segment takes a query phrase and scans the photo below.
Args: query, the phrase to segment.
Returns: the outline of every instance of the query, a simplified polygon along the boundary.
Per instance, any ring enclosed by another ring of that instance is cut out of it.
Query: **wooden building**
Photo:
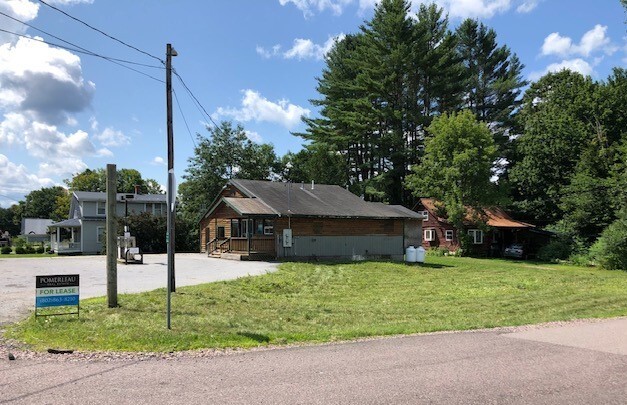
[[[552,234],[533,225],[513,219],[502,209],[497,207],[484,209],[484,219],[487,226],[486,232],[476,224],[470,211],[466,217],[464,231],[470,236],[473,253],[486,256],[498,257],[502,256],[505,249],[514,244],[518,244],[524,247],[525,257],[532,257],[536,254],[538,249],[549,241]],[[427,249],[441,247],[453,252],[460,248],[460,239],[456,229],[441,215],[437,201],[431,198],[421,198],[413,210],[424,216],[422,245]]]
[[[421,244],[422,216],[404,207],[364,201],[344,188],[335,185],[311,184],[302,184],[249,180],[230,180],[216,198],[200,221],[200,249],[208,255],[249,259],[262,258],[348,258],[356,260],[366,258],[386,258],[402,260],[405,248],[411,245],[417,246]]]

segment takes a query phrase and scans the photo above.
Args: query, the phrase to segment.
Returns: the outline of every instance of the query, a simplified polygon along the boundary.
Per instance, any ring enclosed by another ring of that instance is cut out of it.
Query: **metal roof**
[[[278,215],[278,213],[276,212],[262,201],[256,198],[242,198],[226,197],[221,199],[229,206],[233,209],[240,215]]]
[[[70,219],[54,223],[53,223],[48,227],[80,227],[81,223],[79,218],[74,218]]]
[[[131,195],[134,197],[127,200],[130,202],[138,202],[161,203],[167,203],[167,196],[164,194],[145,194],[123,193],[117,193],[116,201],[124,201],[123,197],[127,195]],[[100,192],[74,191],[73,193],[79,201],[99,201],[103,202],[106,201],[106,193]]]
[[[486,225],[498,228],[535,228],[534,225],[512,219],[503,209],[495,207],[491,207],[483,209],[487,217]],[[432,198],[421,198],[420,201],[424,208],[430,211],[433,216],[437,213],[436,201]],[[468,207],[465,222],[471,222],[472,220],[471,209]],[[447,222],[446,218],[437,217],[438,221],[443,222]]]
[[[399,218],[422,219],[421,215],[402,206],[368,202],[337,185],[310,184],[287,183],[266,181],[233,179],[229,182],[249,198],[244,200],[255,200],[259,202],[232,202],[240,199],[227,197],[223,199],[227,204],[240,204],[241,210],[248,210],[247,214],[289,216],[323,217],[354,218],[369,218],[386,219]]]

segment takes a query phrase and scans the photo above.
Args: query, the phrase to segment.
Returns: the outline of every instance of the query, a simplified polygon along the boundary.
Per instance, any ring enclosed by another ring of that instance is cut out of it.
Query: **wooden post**
[[[109,308],[113,308],[118,306],[117,293],[117,262],[116,257],[117,245],[116,238],[117,234],[116,219],[116,200],[117,194],[116,171],[116,165],[112,164],[107,164],[106,175],[107,175],[106,186],[107,195],[106,200],[106,238],[107,270],[107,300]]]

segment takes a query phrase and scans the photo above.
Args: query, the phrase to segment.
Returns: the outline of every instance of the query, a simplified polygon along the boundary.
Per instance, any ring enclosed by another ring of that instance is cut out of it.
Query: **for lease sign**
[[[69,306],[75,306],[79,304],[79,274],[74,275],[58,275],[36,276],[36,307]]]

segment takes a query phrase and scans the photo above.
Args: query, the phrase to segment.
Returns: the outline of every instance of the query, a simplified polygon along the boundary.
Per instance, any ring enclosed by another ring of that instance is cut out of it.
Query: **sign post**
[[[79,316],[80,309],[79,300],[79,274],[73,275],[56,275],[36,276],[36,289],[35,312],[35,316],[66,315],[76,314]],[[69,312],[48,314],[39,314],[37,311],[38,308],[52,307],[61,307],[63,306],[76,306],[76,312]]]

